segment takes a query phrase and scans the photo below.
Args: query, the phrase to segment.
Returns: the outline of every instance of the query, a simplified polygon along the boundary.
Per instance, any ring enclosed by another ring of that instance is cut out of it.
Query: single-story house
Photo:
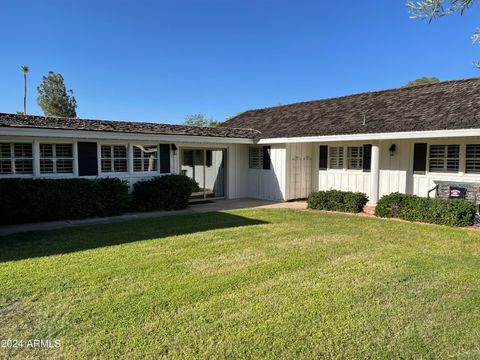
[[[114,177],[125,179],[131,184],[141,179],[168,173],[183,173],[199,182],[201,191],[193,194],[192,199],[248,197],[283,201],[304,198],[312,191],[334,189],[365,192],[373,205],[382,195],[397,192],[426,196],[439,180],[480,183],[480,77],[412,87],[377,91],[243,112],[215,128],[208,128],[150,123],[75,119],[7,114],[0,114],[0,178],[19,177],[33,178]]]

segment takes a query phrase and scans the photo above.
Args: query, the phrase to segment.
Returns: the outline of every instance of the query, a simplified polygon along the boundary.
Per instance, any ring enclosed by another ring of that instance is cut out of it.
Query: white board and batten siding
[[[287,181],[286,186],[286,200],[302,199],[307,198],[313,189],[313,185],[314,169],[318,170],[318,161],[314,164],[314,144],[310,143],[292,143],[290,144],[286,144],[286,158],[287,162],[286,167],[286,177]]]
[[[271,167],[269,170],[259,169],[248,169],[248,147],[245,147],[245,151],[247,182],[247,196],[253,198],[280,201],[285,200],[286,168],[286,146],[282,144],[271,145],[270,153]]]

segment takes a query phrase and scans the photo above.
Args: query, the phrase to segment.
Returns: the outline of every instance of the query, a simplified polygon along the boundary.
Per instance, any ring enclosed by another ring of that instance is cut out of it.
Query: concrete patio
[[[38,223],[22,224],[6,226],[0,226],[0,236],[4,236],[12,234],[33,231],[58,229],[86,225],[105,224],[129,220],[178,215],[200,213],[248,208],[279,208],[306,209],[306,202],[302,201],[288,202],[277,202],[246,198],[241,199],[232,199],[216,200],[211,202],[192,204],[185,210],[148,212],[136,213],[128,213],[118,216],[96,218],[92,218],[77,220],[67,220]]]

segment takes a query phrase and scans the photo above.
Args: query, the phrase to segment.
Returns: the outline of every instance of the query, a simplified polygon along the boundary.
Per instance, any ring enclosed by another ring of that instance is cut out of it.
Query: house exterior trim
[[[480,129],[460,129],[458,130],[447,130],[425,131],[403,132],[380,133],[364,134],[337,135],[323,136],[300,137],[278,138],[267,138],[258,140],[258,144],[302,143],[321,142],[357,141],[387,140],[416,139],[452,138],[459,137],[476,137],[480,136]]]
[[[5,136],[43,137],[84,139],[113,140],[128,140],[149,141],[170,143],[181,142],[187,142],[197,143],[202,142],[209,143],[232,144],[251,144],[255,143],[252,139],[244,138],[216,137],[206,136],[178,135],[163,135],[132,133],[110,132],[75,130],[50,129],[30,128],[25,128],[3,127],[0,130],[0,135]]]

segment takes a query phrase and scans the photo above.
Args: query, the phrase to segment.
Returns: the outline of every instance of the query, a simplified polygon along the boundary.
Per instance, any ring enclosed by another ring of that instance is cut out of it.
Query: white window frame
[[[39,150],[38,159],[39,159],[38,166],[38,171],[41,176],[56,175],[63,175],[61,176],[73,175],[75,171],[75,145],[72,143],[62,142],[60,143],[40,142],[38,146],[38,152]],[[72,164],[72,168],[71,172],[58,172],[57,161],[59,160],[63,161],[66,160],[70,160]],[[72,156],[68,157],[58,156],[57,153],[57,145],[67,146],[71,146],[71,152]],[[53,172],[42,172],[41,166],[42,160],[51,160],[53,164]],[[42,158],[41,149],[42,145],[52,146],[52,157],[48,157],[44,156]]]
[[[112,144],[98,143],[99,155],[99,174],[129,174],[129,144]],[[126,153],[125,157],[114,157],[114,147],[124,147]],[[115,160],[126,160],[126,165],[125,170],[115,170]],[[111,162],[110,167],[110,171],[105,171],[103,168],[103,160],[110,160]],[[110,153],[111,157],[103,157],[103,147],[110,147]]]
[[[347,169],[350,170],[363,170],[363,145],[359,145],[361,146],[347,146]],[[355,156],[351,153],[356,149],[357,153]],[[353,161],[357,162],[357,166],[353,166],[352,163]]]
[[[249,170],[263,170],[264,165],[263,162],[263,146],[249,146],[248,161],[248,166]]]
[[[10,161],[11,173],[4,173],[0,174],[1,177],[13,177],[11,176],[20,177],[30,177],[34,175],[35,168],[36,164],[34,162],[34,147],[32,142],[26,141],[14,141],[16,142],[8,141],[0,141],[1,144],[8,144],[10,147],[10,157],[1,157],[0,160],[5,161]],[[31,157],[22,157],[24,156],[19,157],[15,156],[15,145],[31,145]],[[17,173],[16,164],[14,163],[18,160],[26,161],[30,160],[32,165],[31,168],[32,169],[30,173]]]
[[[471,143],[467,143],[465,146],[465,173],[470,174],[480,174],[480,144]],[[474,154],[474,156],[468,156],[468,146],[472,146],[477,148],[479,152],[478,154]],[[477,162],[478,164],[478,169],[477,171],[468,169],[468,162],[470,161]]]
[[[158,144],[139,144],[133,143],[129,145],[132,147],[131,155],[132,169],[132,173],[139,174],[143,173],[146,174],[154,174],[160,172],[160,148]],[[144,169],[144,160],[148,157],[145,157],[145,152],[142,150],[147,147],[156,147],[156,154],[155,159],[156,169],[151,171]],[[135,170],[135,160],[141,160],[141,170]],[[140,158],[135,156],[135,147],[142,149]]]
[[[428,143],[428,172],[433,174],[437,173],[441,173],[458,174],[461,170],[460,168],[462,156],[462,147],[460,143]],[[443,147],[443,156],[436,156],[432,157],[432,146],[439,147]],[[431,164],[432,160],[442,161],[444,166],[440,169],[436,169],[432,170],[432,166]],[[458,157],[453,157],[448,155],[448,151],[451,146],[458,147]],[[448,161],[457,161],[458,164],[456,170],[448,170]],[[466,154],[463,156],[466,157]]]
[[[344,158],[345,153],[344,149],[344,146],[329,146],[328,149],[328,169],[339,170],[345,169],[344,168],[345,163]]]

